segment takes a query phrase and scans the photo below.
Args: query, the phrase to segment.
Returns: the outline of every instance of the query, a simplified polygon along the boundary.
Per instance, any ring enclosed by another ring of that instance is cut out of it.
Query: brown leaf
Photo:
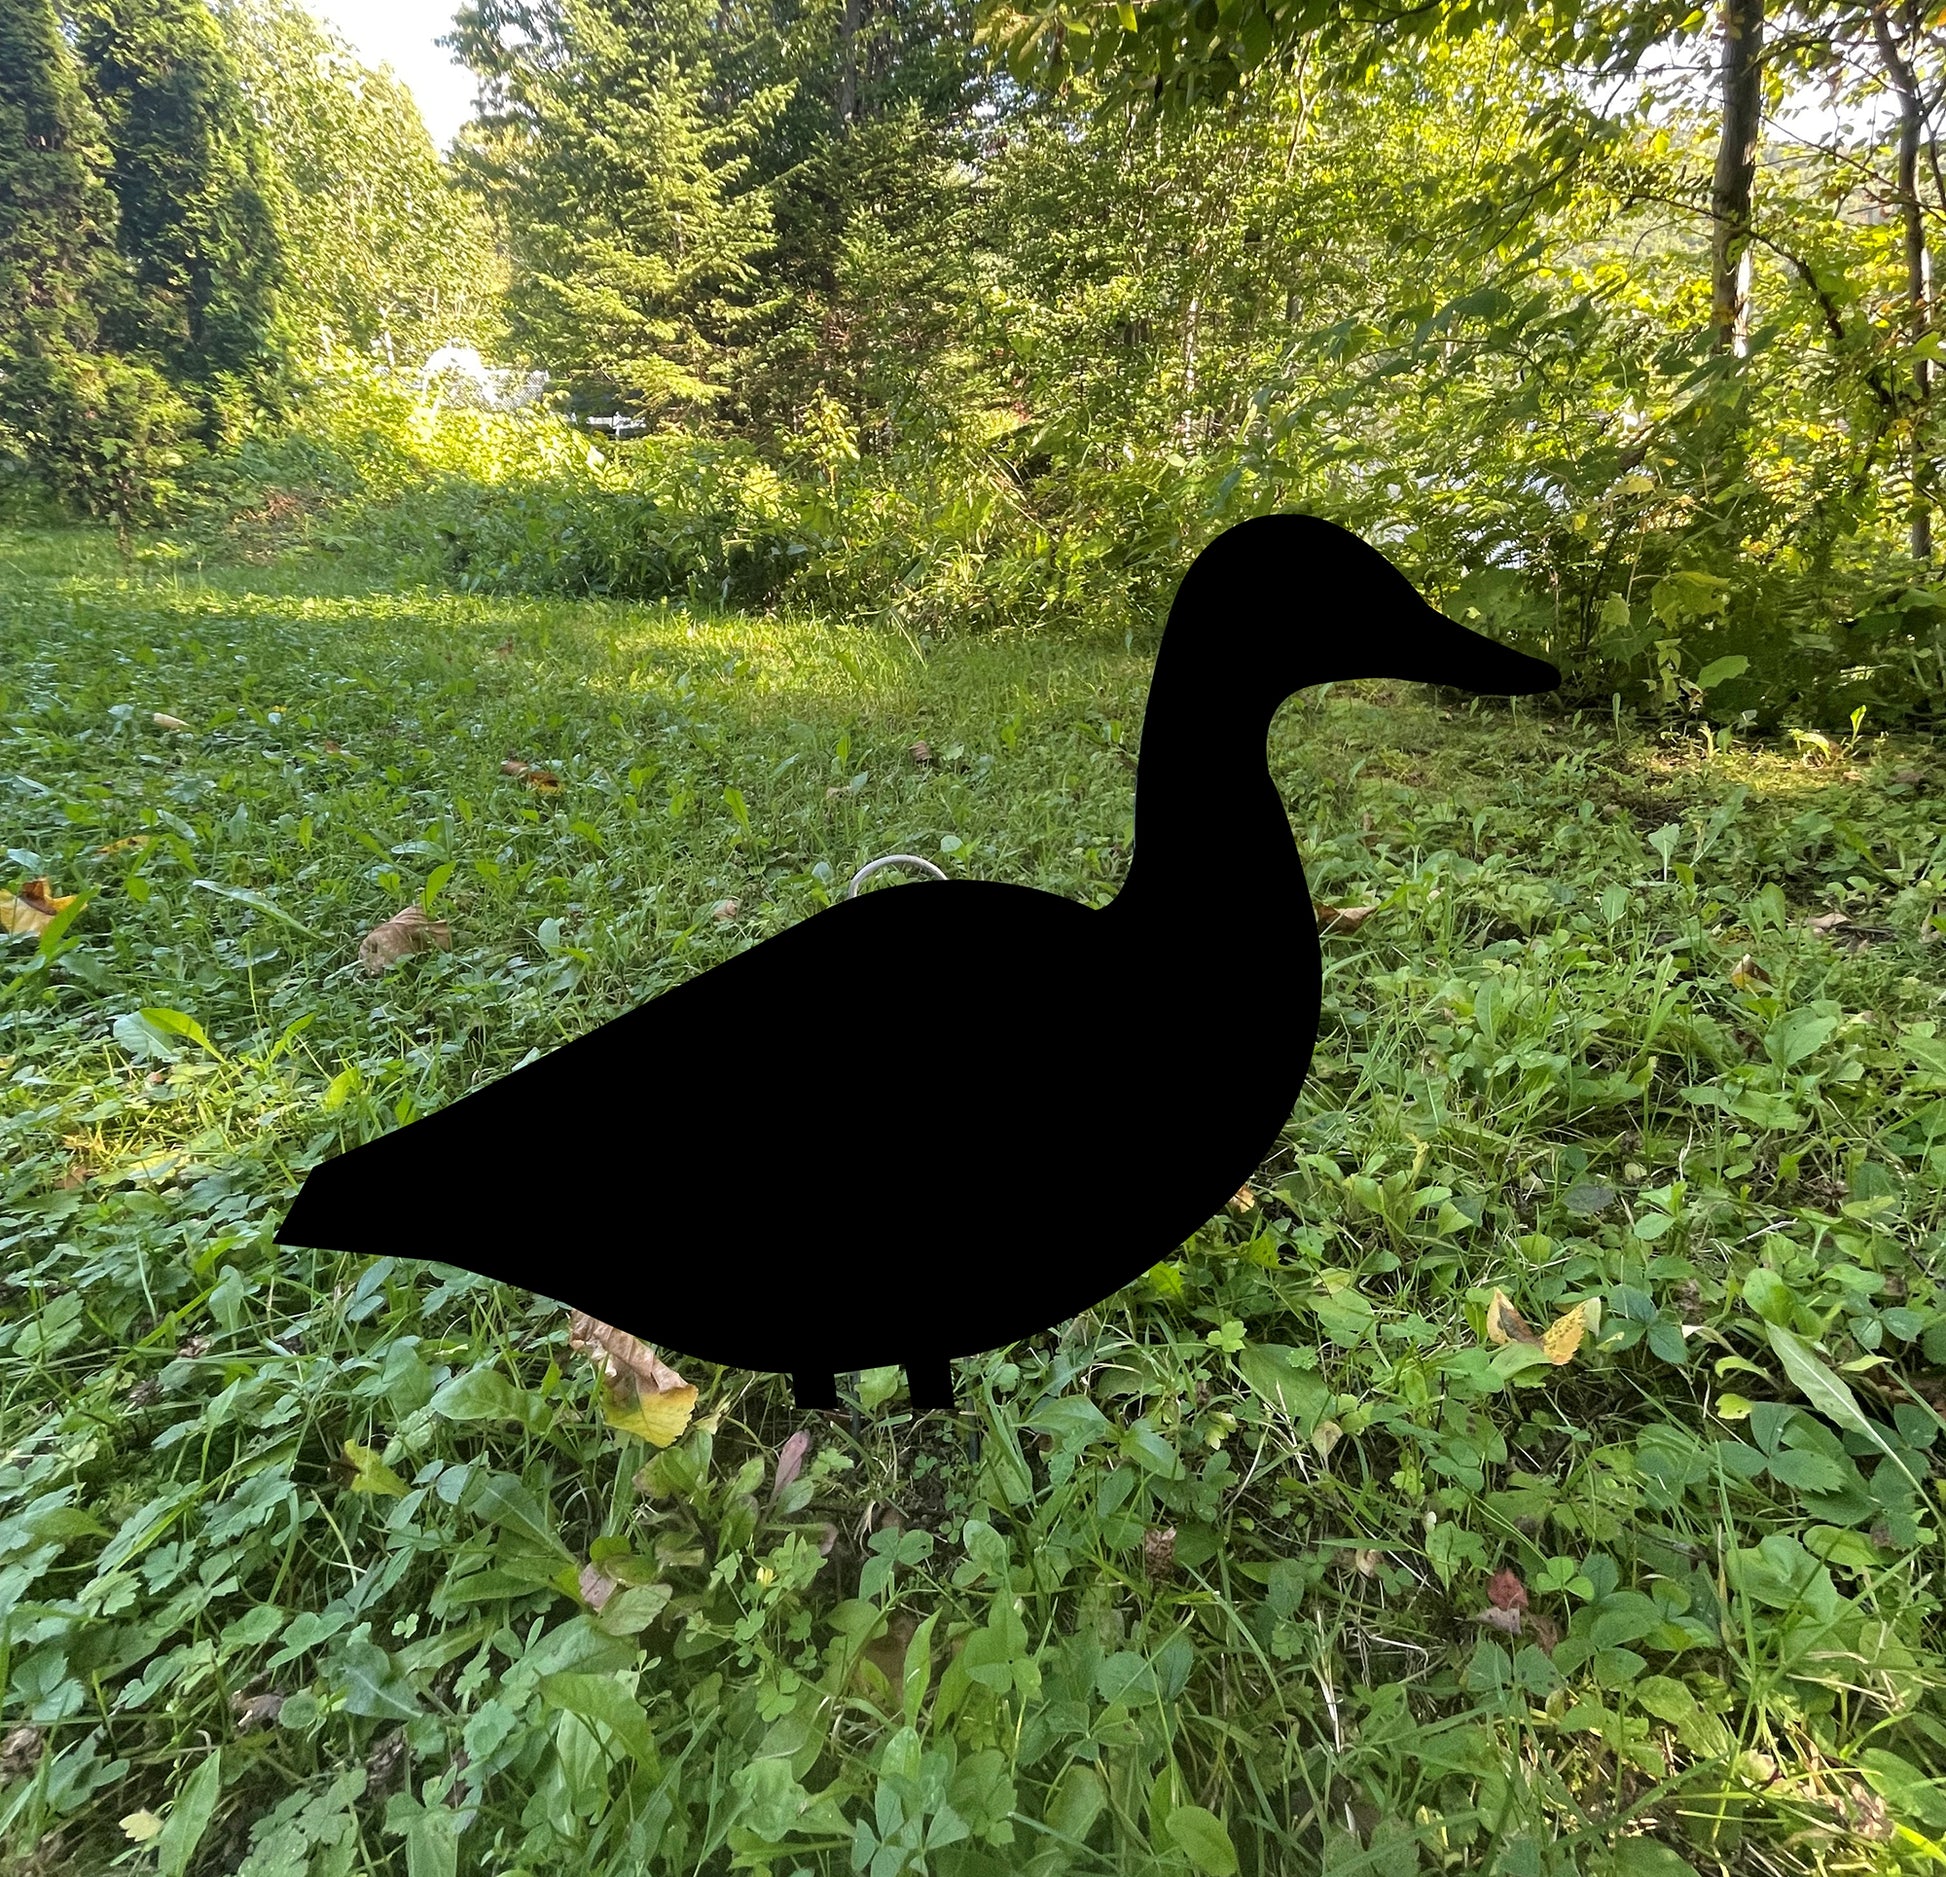
[[[239,1693],[232,1697],[232,1706],[237,1718],[238,1733],[248,1733],[273,1724],[277,1721],[286,1697],[278,1692],[269,1691],[249,1696]]]
[[[1529,1598],[1527,1589],[1518,1573],[1510,1567],[1504,1567],[1488,1577],[1487,1596],[1492,1606],[1504,1610],[1524,1610],[1528,1608]]]
[[[71,905],[77,895],[53,895],[47,878],[39,877],[25,884],[18,896],[0,891],[0,930],[23,936],[36,936],[43,932],[64,909]]]
[[[1503,1608],[1493,1605],[1474,1613],[1470,1620],[1509,1636],[1519,1636],[1522,1632],[1522,1611],[1518,1608]]]
[[[808,1431],[800,1430],[788,1438],[779,1451],[771,1495],[774,1502],[798,1476],[810,1449],[812,1436]]]
[[[1147,1575],[1154,1581],[1166,1581],[1174,1576],[1177,1529],[1172,1527],[1146,1530],[1144,1537],[1143,1552]]]
[[[407,1761],[409,1749],[404,1728],[396,1728],[377,1742],[368,1755],[365,1766],[369,1792],[377,1793],[391,1784]]]
[[[190,727],[186,722],[172,715],[161,712],[153,712],[152,721],[156,727],[173,732],[187,732]]]
[[[360,944],[359,956],[368,974],[378,975],[409,954],[432,949],[450,950],[451,944],[450,927],[446,921],[433,919],[421,906],[414,904],[407,907],[366,934]]]
[[[1753,983],[1767,984],[1771,982],[1769,974],[1756,962],[1751,954],[1745,953],[1731,969],[1730,980],[1734,988],[1740,990],[1747,989]]]
[[[636,1434],[658,1447],[670,1446],[687,1429],[698,1391],[658,1357],[654,1350],[637,1338],[577,1310],[571,1315],[570,1348],[587,1355],[601,1374],[604,1416],[613,1427]]]
[[[1518,1342],[1538,1347],[1542,1346],[1542,1339],[1527,1324],[1502,1290],[1496,1288],[1491,1295],[1486,1315],[1486,1334],[1490,1343],[1498,1346]]]
[[[518,758],[509,758],[500,765],[502,773],[520,780],[528,787],[542,793],[555,793],[561,789],[561,781],[556,773],[543,767],[532,765]]]
[[[1252,1188],[1246,1183],[1227,1203],[1230,1210],[1239,1216],[1247,1213],[1255,1208],[1257,1202]]]
[[[933,762],[933,753],[929,745],[923,740],[917,740],[910,746],[909,755],[912,761],[919,766],[927,766]]]
[[[1374,905],[1335,907],[1313,902],[1313,909],[1320,934],[1337,934],[1348,935],[1357,931],[1378,908]]]
[[[0,1743],[0,1781],[8,1781],[33,1772],[40,1760],[43,1750],[43,1736],[40,1729],[31,1725],[20,1725],[11,1730]]]
[[[1828,936],[1837,929],[1851,923],[1848,916],[1839,910],[1808,918],[1805,923],[1808,930],[1819,936]]]

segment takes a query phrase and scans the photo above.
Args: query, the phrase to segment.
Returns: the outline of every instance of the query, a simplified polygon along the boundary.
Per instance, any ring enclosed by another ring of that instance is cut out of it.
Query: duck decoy
[[[1235,525],[1204,548],[1181,582],[1160,644],[1139,744],[1133,855],[1121,892],[1100,910],[1021,885],[954,879],[840,901],[491,1085],[312,1169],[278,1235],[285,1245],[423,1257],[526,1287],[691,1357],[790,1375],[801,1407],[835,1407],[835,1374],[900,1363],[916,1409],[953,1406],[950,1362],[1032,1334],[1088,1308],[1172,1253],[1243,1186],[1276,1142],[1306,1077],[1319,1019],[1322,959],[1305,874],[1266,756],[1271,716],[1293,692],[1325,681],[1385,677],[1509,695],[1554,689],[1559,672],[1439,614],[1377,549],[1323,519],[1277,514]],[[881,1052],[855,1053],[859,1036],[900,1038]],[[1244,903],[1219,911],[1212,883]]]

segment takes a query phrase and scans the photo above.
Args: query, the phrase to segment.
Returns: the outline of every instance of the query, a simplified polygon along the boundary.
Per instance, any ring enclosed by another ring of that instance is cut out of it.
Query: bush
[[[56,500],[81,514],[113,520],[120,530],[161,519],[177,502],[196,411],[153,367],[115,355],[64,351],[15,357],[0,380],[0,420],[12,446]]]

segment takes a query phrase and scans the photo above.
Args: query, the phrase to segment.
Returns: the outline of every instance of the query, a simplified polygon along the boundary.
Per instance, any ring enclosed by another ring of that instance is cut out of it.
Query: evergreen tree
[[[388,70],[371,70],[296,0],[219,0],[218,14],[272,155],[273,201],[284,250],[295,258],[282,303],[293,341],[308,354],[339,348],[414,362],[454,337],[481,341],[494,324],[498,268],[490,229],[476,201],[454,186],[407,88]]]
[[[112,153],[107,177],[118,204],[118,237],[130,287],[107,312],[104,324],[110,340],[125,351],[150,353],[178,383],[198,389],[206,403],[267,392],[279,370],[278,293],[284,269],[268,187],[269,157],[218,24],[202,0],[83,0],[77,10],[78,48]]]
[[[111,259],[114,206],[99,177],[106,160],[98,120],[86,100],[78,71],[51,0],[0,0],[0,362],[27,352],[91,346],[95,337],[94,299],[105,259]]]
[[[534,360],[570,381],[581,399],[661,415],[706,413],[724,394],[772,227],[768,194],[752,180],[749,146],[787,101],[788,88],[765,84],[744,97],[725,96],[712,60],[713,6],[688,0],[644,10],[612,0],[563,0],[543,6],[482,0],[460,12],[453,43],[482,78],[485,108],[463,147],[466,168],[501,220],[515,271],[506,311],[513,338]]]

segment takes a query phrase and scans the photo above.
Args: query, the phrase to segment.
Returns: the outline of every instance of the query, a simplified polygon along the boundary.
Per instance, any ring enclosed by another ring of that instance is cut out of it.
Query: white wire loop
[[[907,865],[921,869],[935,878],[944,881],[949,877],[933,862],[923,857],[906,854],[892,854],[875,859],[864,866],[851,879],[847,893],[847,899],[856,897],[862,883],[872,874],[883,868],[896,865]]]

